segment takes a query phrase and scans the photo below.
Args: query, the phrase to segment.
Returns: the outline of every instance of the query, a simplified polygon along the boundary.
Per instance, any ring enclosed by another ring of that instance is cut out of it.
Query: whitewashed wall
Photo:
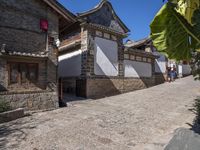
[[[154,52],[155,56],[156,55],[160,57],[157,59],[156,58],[155,65],[155,72],[158,73],[166,73],[167,69],[166,71],[167,67],[167,61],[165,56],[158,52]]]
[[[182,65],[182,73],[183,75],[187,75],[191,74],[191,69],[190,65]]]
[[[128,60],[125,60],[124,63],[124,69],[125,77],[152,77],[152,65],[149,63],[140,62]]]
[[[58,57],[59,64],[58,65],[58,73],[59,77],[66,77],[77,76],[81,75],[81,50],[77,50],[77,51],[62,55]]]
[[[99,75],[114,76],[118,76],[118,46],[117,42],[112,41],[101,38],[96,37],[95,40],[95,49],[94,53],[95,58],[94,59],[94,71],[95,75]]]
[[[186,65],[180,64],[178,66],[178,76],[181,77],[185,75],[190,75],[192,70],[191,69],[190,65]]]

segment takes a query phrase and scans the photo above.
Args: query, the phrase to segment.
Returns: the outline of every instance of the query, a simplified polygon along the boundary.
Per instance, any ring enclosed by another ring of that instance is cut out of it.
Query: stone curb
[[[14,120],[19,119],[17,118],[21,118],[25,116],[24,113],[24,109],[23,108],[19,108],[19,109],[14,110],[1,113],[0,114],[0,123],[8,122]]]

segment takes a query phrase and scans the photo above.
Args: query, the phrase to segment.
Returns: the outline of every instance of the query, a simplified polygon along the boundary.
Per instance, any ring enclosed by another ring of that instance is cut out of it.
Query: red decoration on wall
[[[48,29],[48,20],[42,19],[40,21],[40,29],[44,31],[47,31]]]

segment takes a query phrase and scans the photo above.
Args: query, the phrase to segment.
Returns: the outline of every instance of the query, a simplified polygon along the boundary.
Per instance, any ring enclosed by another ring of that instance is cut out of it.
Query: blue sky
[[[142,39],[146,37],[150,34],[150,31],[149,26],[155,15],[162,6],[163,4],[162,0],[110,0],[115,10],[118,15],[131,31],[130,34],[129,39],[136,40]],[[67,9],[74,13],[83,12],[88,10],[92,8],[97,5],[100,1],[101,0],[59,0],[59,2],[63,4]]]

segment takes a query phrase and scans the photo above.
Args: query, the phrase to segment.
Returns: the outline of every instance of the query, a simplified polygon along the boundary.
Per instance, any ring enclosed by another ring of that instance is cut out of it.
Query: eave
[[[66,19],[71,22],[76,22],[77,20],[75,15],[68,10],[61,4],[56,0],[43,0],[43,1],[56,11],[56,12]]]
[[[60,47],[59,48],[59,53],[66,53],[64,52],[68,53],[68,50],[75,48],[78,46],[81,46],[81,40],[77,40],[75,41],[74,41],[68,44],[64,45]]]
[[[136,55],[143,56],[154,59],[158,59],[160,57],[158,56],[157,56],[150,52],[146,52],[141,50],[129,48],[127,49],[126,47],[124,53],[126,54],[127,53]]]
[[[47,59],[48,57],[48,53],[43,52],[39,53],[32,53],[22,52],[12,51],[8,51],[4,49],[1,49],[0,52],[0,57],[9,58],[17,57],[18,58],[32,58]]]
[[[139,47],[143,45],[148,45],[145,43],[148,43],[152,41],[150,38],[146,38],[144,39],[130,43],[127,43],[123,45],[126,47],[131,48],[135,48]]]
[[[125,38],[129,35],[121,32],[117,32],[117,31],[104,26],[98,24],[88,23],[84,23],[80,25],[83,26],[94,29],[102,31],[105,31],[112,34]]]

